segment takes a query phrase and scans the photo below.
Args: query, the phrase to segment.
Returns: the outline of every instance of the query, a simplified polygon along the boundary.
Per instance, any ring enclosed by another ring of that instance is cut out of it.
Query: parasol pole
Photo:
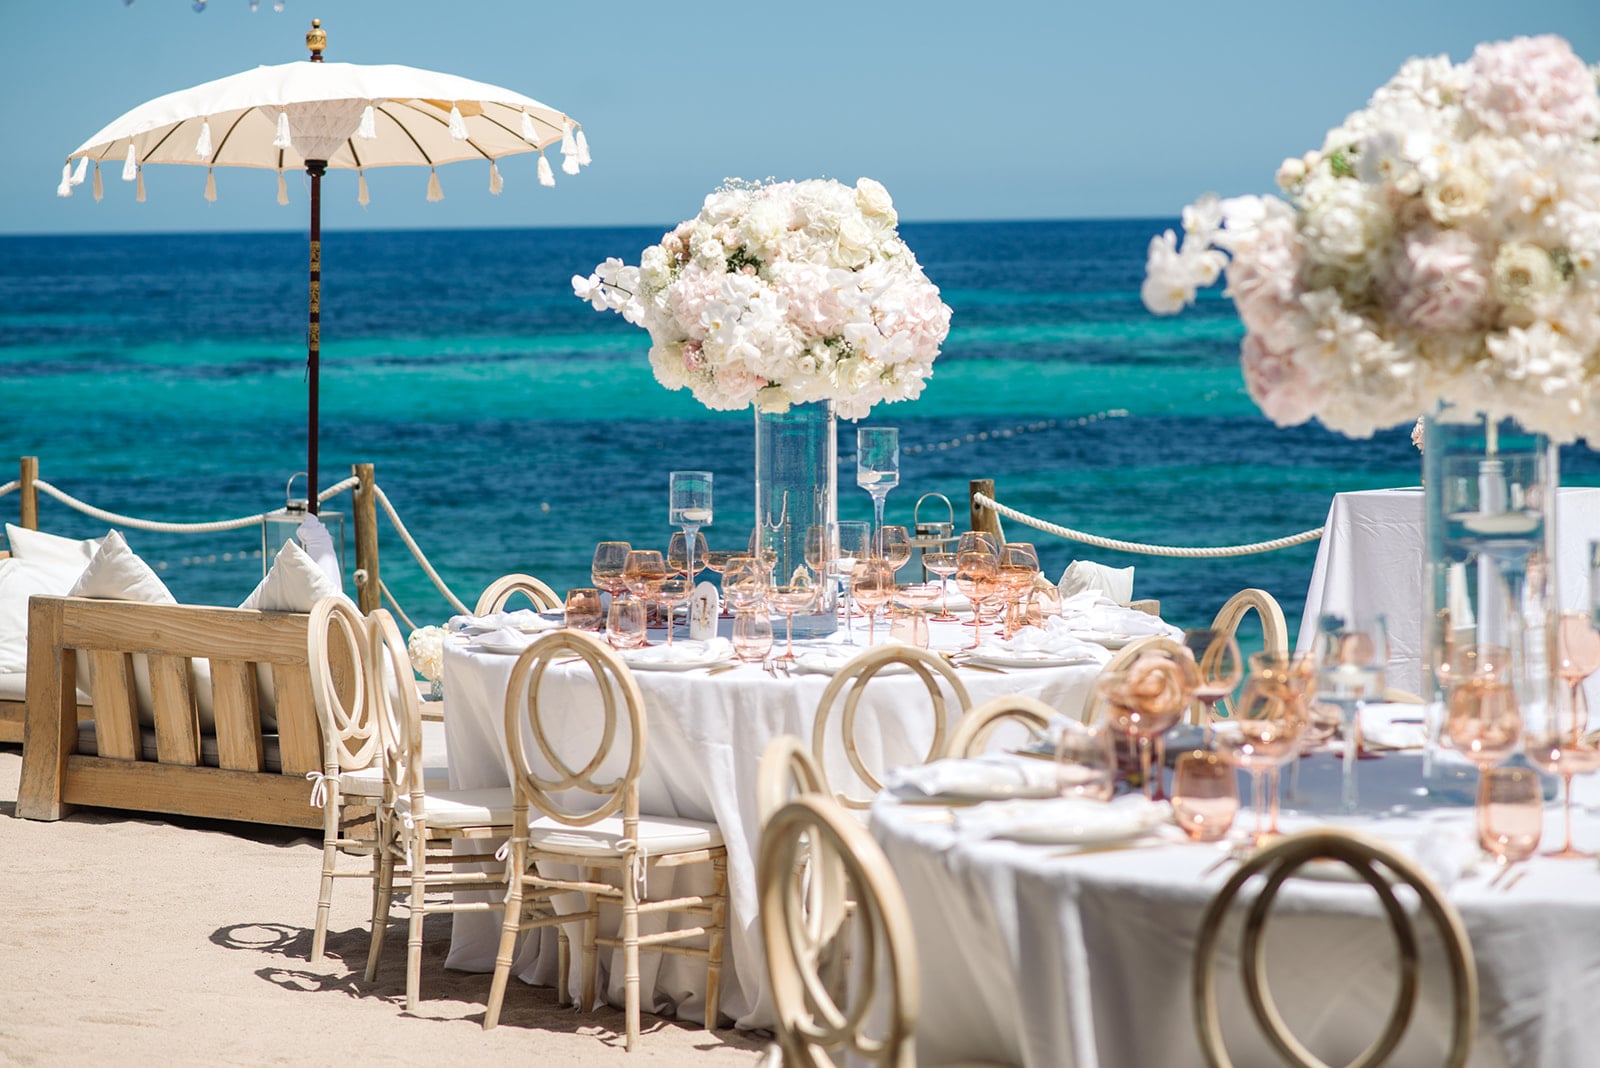
[[[309,312],[307,342],[308,408],[307,511],[314,516],[318,511],[318,442],[320,354],[320,285],[321,265],[320,206],[321,180],[326,168],[326,160],[305,160],[306,170],[310,180],[309,265]],[[310,62],[320,63],[327,39],[318,19],[312,19],[312,29],[306,33],[306,45],[310,53]]]

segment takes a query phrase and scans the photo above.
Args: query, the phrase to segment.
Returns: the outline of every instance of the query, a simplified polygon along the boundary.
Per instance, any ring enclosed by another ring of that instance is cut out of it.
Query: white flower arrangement
[[[919,397],[949,327],[951,313],[896,230],[898,218],[889,195],[879,182],[861,177],[854,188],[832,180],[768,183],[729,182],[706,198],[702,211],[644,250],[636,267],[610,257],[589,277],[573,276],[574,293],[600,310],[613,310],[650,332],[650,363],[659,382],[670,389],[688,388],[707,408],[729,410],[755,405],[779,413],[795,403],[832,400],[840,417],[859,420],[876,404]]]
[[[1600,436],[1600,69],[1588,69],[1560,37],[1545,36],[1479,45],[1469,61],[1453,66],[1446,56],[1412,59],[1357,112],[1327,134],[1321,149],[1282,164],[1277,182],[1287,197],[1202,198],[1184,211],[1182,248],[1171,231],[1152,239],[1142,297],[1156,314],[1176,313],[1226,270],[1227,289],[1246,327],[1240,360],[1249,394],[1275,423],[1288,426],[1316,417],[1333,430],[1358,438],[1448,405],[1516,420],[1560,442]]]
[[[409,637],[407,647],[410,660],[415,671],[430,683],[437,682],[442,678],[444,640],[448,631],[439,626],[426,626],[412,631]]]

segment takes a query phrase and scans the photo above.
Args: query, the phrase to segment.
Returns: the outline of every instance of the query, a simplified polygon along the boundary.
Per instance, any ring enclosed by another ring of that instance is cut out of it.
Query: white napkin
[[[1057,772],[1053,764],[1036,761],[1023,761],[999,754],[969,759],[946,759],[894,769],[887,775],[886,788],[893,796],[903,799],[920,800],[941,797],[973,798],[1026,796],[1053,797],[1057,794]]]
[[[1106,802],[1075,798],[998,802],[954,813],[954,823],[964,835],[1085,844],[1133,836],[1153,829],[1172,818],[1168,803],[1149,801],[1141,795],[1131,794]]]
[[[563,624],[558,620],[547,619],[532,609],[522,609],[517,611],[492,613],[484,616],[462,615],[451,617],[446,628],[451,631],[469,630],[483,632],[505,628],[530,633],[535,633],[560,628]]]
[[[792,668],[803,673],[833,675],[863,651],[864,647],[839,644],[820,644],[804,650],[797,644],[797,654]],[[891,664],[877,672],[877,676],[908,673],[911,669],[903,664]],[[897,644],[906,644],[891,638],[880,640],[876,645]]]
[[[1365,706],[1360,709],[1362,738],[1366,744],[1389,749],[1421,749],[1427,745],[1427,729],[1424,705],[1407,703],[1378,703]]]
[[[511,648],[524,649],[534,641],[534,636],[512,627],[501,627],[476,636],[468,645],[468,649],[479,648],[490,650]]]
[[[724,638],[715,638],[704,642],[691,640],[676,641],[670,646],[662,644],[622,651],[623,658],[630,664],[652,664],[691,663],[726,660],[732,657],[734,652],[731,641]]]
[[[974,652],[981,657],[1022,661],[1035,660],[1079,659],[1088,662],[1103,663],[1109,659],[1111,654],[1105,647],[1084,640],[1073,635],[1068,625],[1060,618],[1052,617],[1045,621],[1043,626],[1028,626],[1021,628],[1011,639],[989,638],[982,642]]]
[[[1181,641],[1183,631],[1155,616],[1117,604],[1097,591],[1084,591],[1065,598],[1062,604],[1061,622],[1075,632],[1134,638],[1156,635],[1165,635]]]
[[[1067,567],[1058,583],[1063,599],[1087,591],[1102,593],[1115,603],[1124,603],[1132,600],[1134,566],[1118,569],[1089,561],[1075,561]]]

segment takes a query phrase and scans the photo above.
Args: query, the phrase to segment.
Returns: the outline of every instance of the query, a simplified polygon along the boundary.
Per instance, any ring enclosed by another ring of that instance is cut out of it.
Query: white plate
[[[1096,663],[1093,659],[1082,655],[1072,656],[1063,656],[993,653],[973,653],[965,655],[964,660],[975,665],[1014,668],[1042,668],[1067,666]]]
[[[636,671],[685,671],[709,668],[734,662],[731,657],[715,658],[702,658],[691,660],[669,660],[648,658],[642,659],[625,658],[630,668]]]
[[[469,651],[501,655],[519,656],[529,645],[515,645],[477,642],[479,643],[469,643],[468,647]]]
[[[1041,826],[1016,828],[995,837],[1030,844],[1079,846],[1096,846],[1131,842],[1150,835],[1155,828],[1144,826],[1104,826],[1073,827],[1069,826],[1051,827]]]
[[[1049,786],[1014,782],[1010,783],[973,784],[963,787],[956,787],[925,796],[899,799],[902,803],[964,803],[1024,799],[1033,800],[1058,797],[1059,791],[1053,784]]]
[[[1082,631],[1075,630],[1071,631],[1073,637],[1103,646],[1109,649],[1119,649],[1147,635],[1122,634],[1105,631],[1088,630]]]
[[[791,671],[803,674],[816,674],[832,676],[849,663],[851,658],[836,659],[808,657],[802,654],[790,665]],[[911,672],[911,668],[904,664],[889,664],[876,672],[874,677],[907,674]]]

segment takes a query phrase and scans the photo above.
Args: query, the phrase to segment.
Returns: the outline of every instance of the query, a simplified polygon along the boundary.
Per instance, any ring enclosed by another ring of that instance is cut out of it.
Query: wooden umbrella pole
[[[325,161],[307,160],[306,167],[310,181],[309,298],[308,349],[307,375],[308,379],[308,430],[307,509],[310,514],[318,513],[318,436],[319,414],[321,244],[320,233],[320,199],[321,181],[326,165]]]

